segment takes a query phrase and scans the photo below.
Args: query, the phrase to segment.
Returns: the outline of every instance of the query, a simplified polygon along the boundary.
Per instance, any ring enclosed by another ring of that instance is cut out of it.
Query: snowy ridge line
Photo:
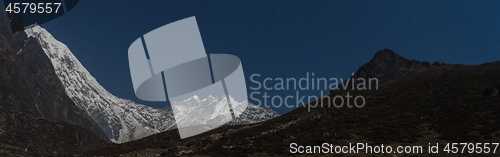
[[[26,34],[30,37],[37,39],[46,54],[50,59],[53,65],[57,75],[63,84],[68,95],[75,103],[78,107],[88,113],[107,135],[110,140],[116,143],[121,143],[145,137],[157,133],[176,128],[174,116],[171,108],[169,107],[158,109],[136,103],[130,100],[117,97],[112,94],[102,87],[90,73],[73,54],[67,46],[53,37],[47,30],[37,25],[33,25],[25,30]],[[229,123],[233,124],[248,124],[267,120],[279,116],[276,112],[253,105],[249,104],[246,111],[236,119]],[[212,105],[219,103],[224,103],[215,100],[207,99],[203,101],[197,101],[197,103],[206,103]],[[234,103],[249,103],[246,101]],[[222,99],[227,102],[227,99]]]

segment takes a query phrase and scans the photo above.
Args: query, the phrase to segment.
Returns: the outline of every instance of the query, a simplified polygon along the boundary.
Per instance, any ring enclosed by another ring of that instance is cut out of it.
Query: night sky
[[[362,65],[370,60],[379,49],[388,48],[406,58],[431,62],[438,61],[448,63],[477,64],[500,60],[500,1],[447,1],[443,0],[435,1],[290,1],[227,1],[223,2],[205,1],[201,2],[195,1],[170,2],[157,0],[145,1],[134,1],[122,0],[118,1],[98,0],[86,1],[82,0],[75,8],[63,16],[42,25],[58,40],[65,43],[102,86],[116,96],[154,107],[162,107],[166,103],[153,103],[138,100],[133,91],[128,62],[128,49],[131,43],[142,35],[156,28],[172,22],[195,15],[207,53],[222,53],[237,55],[242,61],[248,87],[255,86],[249,79],[250,75],[258,73],[262,77],[291,77],[300,78],[313,71],[317,77],[326,77],[347,78]],[[275,91],[266,91],[270,95],[295,95],[295,90]],[[272,109],[282,114],[293,109],[282,107]],[[300,91],[307,94],[319,95],[319,90]]]

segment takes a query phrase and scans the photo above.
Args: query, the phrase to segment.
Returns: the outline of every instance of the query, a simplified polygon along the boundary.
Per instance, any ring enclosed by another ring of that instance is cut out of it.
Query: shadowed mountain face
[[[379,84],[402,77],[406,75],[414,73],[419,70],[424,70],[428,68],[430,64],[426,62],[422,62],[414,60],[410,60],[400,56],[391,50],[386,48],[381,50],[377,52],[370,62],[367,63],[360,67],[356,73],[354,74],[354,78],[376,78],[380,80]]]
[[[43,51],[41,45],[37,43],[35,39],[29,37],[23,32],[18,32],[14,34],[10,31],[9,20],[3,10],[0,14],[0,106],[2,109],[2,116],[13,115],[9,117],[4,117],[0,122],[4,128],[0,131],[1,143],[16,147],[21,147],[28,148],[29,152],[44,153],[48,153],[59,152],[68,153],[102,147],[107,138],[104,133],[90,117],[84,111],[80,110],[66,94],[61,82],[56,75],[49,59]],[[54,128],[57,124],[67,129],[58,130]],[[52,138],[44,137],[53,135],[57,138]]]
[[[399,78],[412,74],[418,71],[427,70],[431,65],[427,62],[422,62],[415,60],[410,60],[400,56],[393,51],[389,49],[385,48],[377,52],[371,60],[367,63],[361,66],[353,76],[349,77],[353,79],[364,78],[377,78],[380,84]],[[349,86],[345,87],[352,87],[353,83],[355,88],[358,82],[350,82]],[[438,64],[438,62],[435,63]]]
[[[241,126],[226,126],[189,138],[180,140],[176,130],[161,133],[142,139],[118,145],[109,146],[101,150],[87,153],[94,155],[118,155],[133,156],[138,154],[145,155],[239,155],[243,154],[252,155],[290,155],[290,143],[297,143],[301,145],[320,145],[324,143],[330,143],[336,145],[342,145],[359,142],[372,144],[397,145],[417,145],[426,146],[430,143],[463,142],[498,142],[500,138],[500,98],[498,94],[500,86],[500,62],[494,62],[477,65],[459,65],[436,63],[432,65],[427,63],[406,59],[387,49],[376,52],[375,57],[368,63],[362,66],[353,77],[379,77],[380,82],[378,90],[340,90],[317,101],[319,105],[309,111],[304,107],[300,107],[286,114],[271,120],[256,124]],[[362,108],[336,108],[327,102],[327,98],[339,95],[345,96],[348,92],[352,95],[363,95],[366,99],[366,105]]]

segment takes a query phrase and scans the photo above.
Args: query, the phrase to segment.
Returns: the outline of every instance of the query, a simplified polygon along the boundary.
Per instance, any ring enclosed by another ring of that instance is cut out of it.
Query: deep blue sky
[[[430,62],[438,61],[450,63],[477,64],[500,60],[500,1],[447,1],[443,0],[433,1],[287,1],[187,1],[177,2],[163,1],[93,0],[80,2],[73,10],[62,16],[43,25],[56,38],[67,45],[81,62],[100,83],[104,87],[117,96],[155,107],[161,107],[162,103],[151,103],[138,100],[134,95],[130,77],[127,52],[131,43],[142,35],[156,28],[175,21],[192,16],[196,16],[207,53],[219,53],[234,54],[242,60],[244,71],[247,77],[247,86],[254,86],[248,78],[251,74],[258,73],[265,77],[304,77],[307,72],[313,72],[320,77],[339,77],[346,78],[360,66],[369,61],[377,51],[383,48],[390,48],[403,57]],[[295,94],[293,90],[287,91],[266,91],[271,95],[282,95]],[[282,114],[292,110],[285,107],[273,109]],[[301,92],[319,95],[319,91]]]

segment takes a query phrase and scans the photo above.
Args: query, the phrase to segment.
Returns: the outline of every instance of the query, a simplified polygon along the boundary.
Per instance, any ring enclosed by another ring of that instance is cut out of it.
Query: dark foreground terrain
[[[23,31],[13,32],[9,22],[10,20],[5,12],[0,8],[0,127],[0,156],[27,156],[68,155],[77,154],[82,152],[104,147],[109,141],[104,133],[88,114],[82,110],[78,108],[65,92],[64,88],[54,71],[53,66],[43,50],[41,45],[33,38],[26,35]]]
[[[440,150],[449,142],[500,142],[500,99],[499,95],[500,83],[500,62],[494,62],[477,65],[459,65],[439,63],[429,63],[406,59],[396,54],[391,50],[385,49],[376,53],[373,59],[368,63],[360,67],[358,71],[352,78],[366,78],[377,77],[380,82],[378,90],[333,90],[331,94],[318,101],[318,107],[314,108],[309,112],[306,107],[314,102],[299,108],[279,117],[265,122],[243,126],[226,126],[189,138],[180,140],[177,130],[172,130],[134,141],[118,145],[113,145],[94,151],[88,152],[87,155],[123,156],[152,156],[156,155],[169,156],[226,156],[249,155],[254,156],[283,155],[290,155],[290,143],[297,143],[301,145],[319,145],[326,143],[341,145],[360,142],[372,144],[396,145],[417,145],[428,146],[428,143],[441,143]],[[363,95],[366,99],[366,105],[362,108],[336,108],[332,105],[328,107],[328,97],[332,98],[338,95]],[[389,156],[392,154],[364,154]],[[448,155],[440,151],[439,155]],[[399,155],[416,155],[414,154],[395,154]],[[427,156],[431,154],[419,154]]]

